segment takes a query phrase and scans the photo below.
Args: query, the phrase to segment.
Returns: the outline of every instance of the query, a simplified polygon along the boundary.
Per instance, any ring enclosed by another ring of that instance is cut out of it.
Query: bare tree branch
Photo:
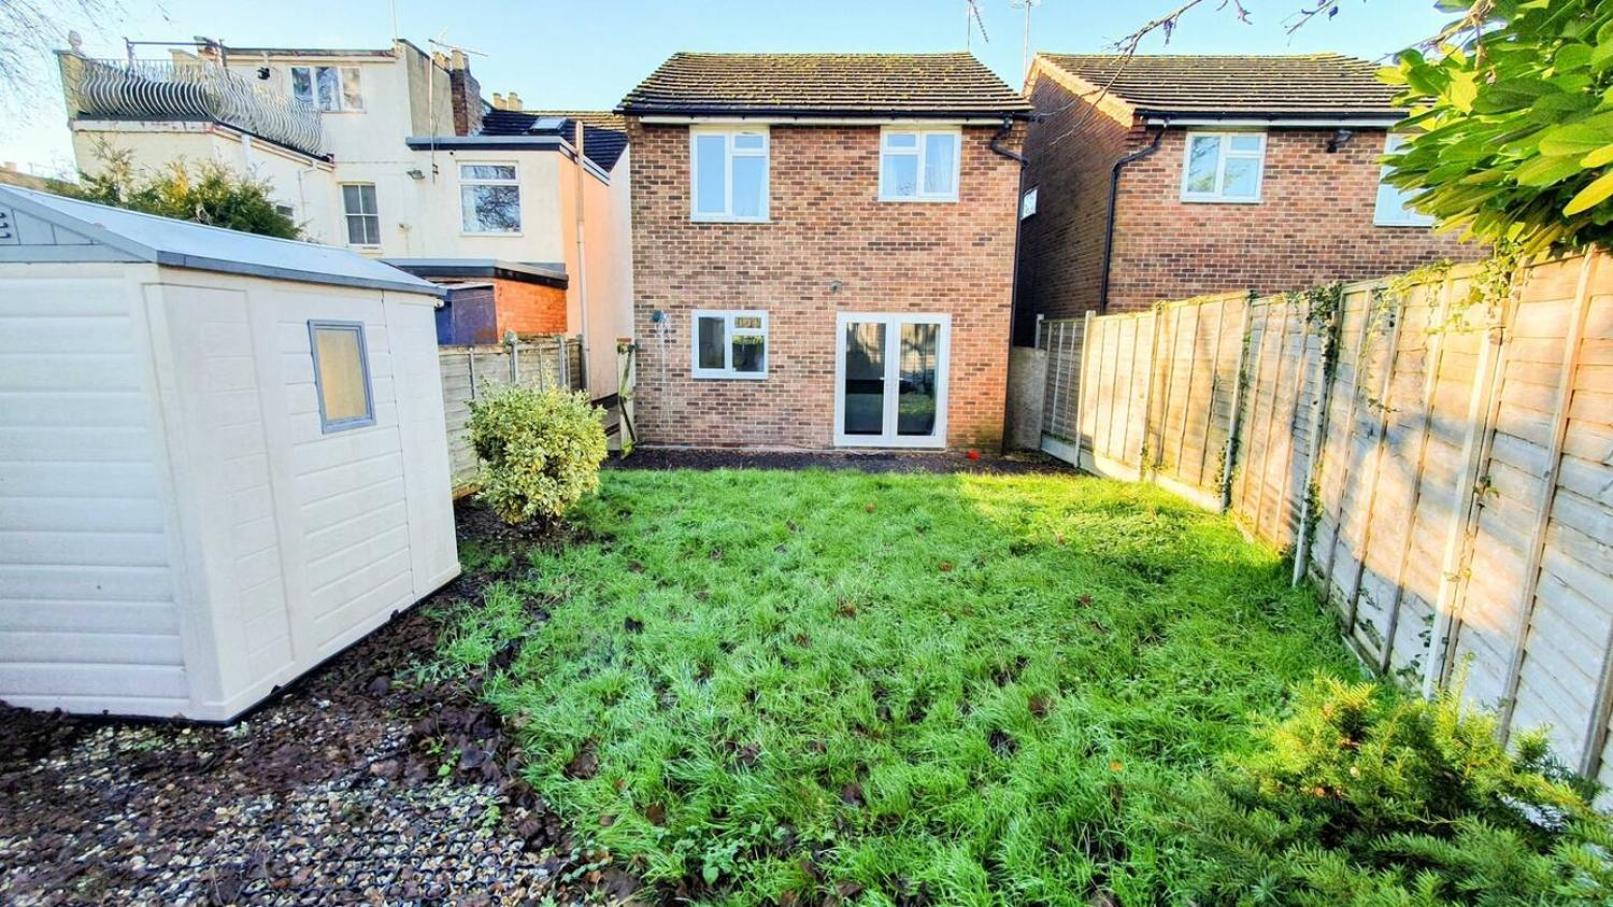
[[[40,2],[36,0],[0,0],[0,83],[6,90],[0,93],[0,108],[21,112],[35,102],[50,88],[53,72],[48,64],[53,51],[66,46],[68,33],[72,28],[87,28],[124,18],[126,13],[126,0],[60,0],[56,2]]]

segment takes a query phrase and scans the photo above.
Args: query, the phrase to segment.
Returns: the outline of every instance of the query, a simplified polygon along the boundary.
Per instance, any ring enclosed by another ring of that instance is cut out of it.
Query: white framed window
[[[954,128],[932,129],[915,129],[888,127],[882,130],[879,187],[880,201],[908,201],[957,202],[960,166],[961,130]]]
[[[1037,209],[1038,195],[1038,187],[1031,187],[1022,194],[1020,213],[1021,220],[1028,218],[1036,213]]]
[[[1437,220],[1433,217],[1416,211],[1410,203],[1416,191],[1400,189],[1385,181],[1392,167],[1385,163],[1380,172],[1380,180],[1374,212],[1374,225],[1389,227],[1432,227]],[[1385,155],[1392,155],[1398,152],[1408,139],[1405,135],[1391,133],[1386,136]]]
[[[522,228],[520,188],[516,165],[512,163],[461,163],[459,167],[462,210],[462,231],[467,234],[495,234],[510,235],[519,234]]]
[[[322,432],[329,433],[372,425],[376,423],[363,326],[358,322],[309,320],[308,325]]]
[[[364,107],[359,66],[290,66],[291,89],[294,99],[324,112],[362,112]]]
[[[702,221],[766,222],[769,216],[769,132],[764,128],[745,127],[690,127],[691,220]]]
[[[1249,132],[1188,132],[1183,169],[1181,199],[1190,202],[1255,203],[1261,200],[1266,143],[1266,134]]]
[[[767,376],[768,317],[766,312],[757,310],[717,311],[694,311],[691,321],[692,377],[712,379],[763,379]]]
[[[379,217],[374,183],[346,183],[341,186],[342,191],[348,243],[353,245],[376,246],[380,244]]]

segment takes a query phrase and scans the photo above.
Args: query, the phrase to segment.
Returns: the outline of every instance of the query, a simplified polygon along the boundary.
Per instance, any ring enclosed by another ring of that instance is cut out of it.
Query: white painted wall
[[[10,461],[0,477],[0,698],[17,705],[216,720],[232,717],[433,591],[458,573],[431,297],[126,265],[0,265],[0,458]],[[331,434],[321,432],[306,322],[315,318],[364,323],[376,424]]]

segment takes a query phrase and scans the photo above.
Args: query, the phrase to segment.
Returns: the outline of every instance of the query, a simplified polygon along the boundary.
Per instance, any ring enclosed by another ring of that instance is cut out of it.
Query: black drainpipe
[[[1151,143],[1146,147],[1122,156],[1112,167],[1102,265],[1100,277],[1099,314],[1107,314],[1110,285],[1110,274],[1114,237],[1119,178],[1123,168],[1156,152],[1161,144],[1164,132],[1169,126],[1168,119],[1163,121],[1154,135]]]
[[[1017,191],[1014,203],[1015,228],[1012,261],[1013,272],[1011,285],[1009,347],[1012,348],[1017,316],[1018,278],[1018,257],[1023,219],[1019,216],[1024,190],[1024,170],[1029,161],[1025,155],[1001,147],[999,143],[1010,133],[1015,119],[1033,123],[1040,121],[1043,115],[1036,113],[1014,113],[1004,116],[1001,127],[988,144],[989,149],[999,155],[1019,163],[1019,178],[1016,182]]]

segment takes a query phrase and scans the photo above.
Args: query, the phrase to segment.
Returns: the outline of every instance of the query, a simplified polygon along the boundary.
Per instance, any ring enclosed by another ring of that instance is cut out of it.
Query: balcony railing
[[[319,111],[256,84],[214,64],[143,60],[131,61],[84,59],[77,94],[81,116],[168,120],[209,119],[316,156],[325,154]]]

